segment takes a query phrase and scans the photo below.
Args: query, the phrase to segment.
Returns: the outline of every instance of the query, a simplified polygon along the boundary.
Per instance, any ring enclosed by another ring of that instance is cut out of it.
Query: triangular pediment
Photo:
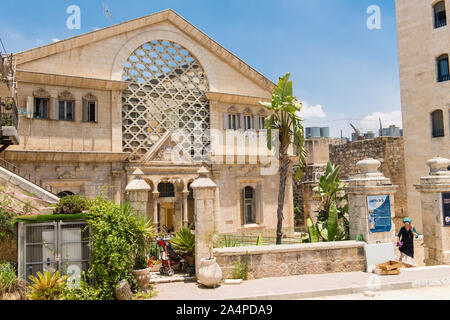
[[[156,163],[154,164],[181,165],[195,165],[190,155],[186,153],[179,143],[170,132],[166,132],[162,138],[153,146],[145,156],[143,160],[144,163],[149,164]]]
[[[91,32],[19,53],[15,56],[18,70],[77,76],[82,76],[88,78],[99,78],[107,80],[121,80],[119,68],[122,63],[121,57],[126,51],[114,51],[121,46],[125,47],[131,44],[125,41],[135,37],[152,27],[164,32],[171,32],[170,27],[175,28],[182,37],[188,38],[199,45],[222,62],[232,68],[234,72],[253,84],[243,85],[253,92],[253,96],[270,97],[274,87],[274,83],[233,54],[172,10],[168,9],[157,13]],[[108,54],[119,59],[118,67],[114,69],[114,60],[109,68]],[[222,89],[219,84],[218,88],[211,88],[213,92],[241,93],[239,92],[230,92],[229,88]],[[106,52],[97,66],[95,57],[101,55],[99,50],[103,50],[108,47],[108,52]],[[233,74],[229,73],[220,76],[237,80]],[[84,58],[85,51],[92,50],[92,56]],[[223,67],[218,65],[216,73],[223,73]],[[90,65],[83,69],[83,59]],[[74,59],[76,59],[77,69],[72,66]],[[59,64],[66,64],[69,66],[57,66]],[[202,64],[201,57],[197,57]],[[210,62],[217,65],[215,61]],[[46,60],[41,63],[42,59]]]

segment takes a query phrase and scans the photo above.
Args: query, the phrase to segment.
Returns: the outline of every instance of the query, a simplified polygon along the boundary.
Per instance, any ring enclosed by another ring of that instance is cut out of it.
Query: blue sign
[[[444,226],[446,227],[450,227],[450,193],[444,193],[442,194],[443,206],[443,212]]]
[[[391,209],[390,200],[390,195],[377,195],[375,196],[368,196],[368,205],[369,225],[369,229],[371,233],[389,232],[392,230]]]

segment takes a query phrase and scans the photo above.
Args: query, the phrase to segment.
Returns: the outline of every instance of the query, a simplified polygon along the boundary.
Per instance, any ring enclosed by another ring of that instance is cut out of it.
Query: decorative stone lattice
[[[202,154],[206,154],[210,144],[208,135],[203,134],[209,130],[210,118],[209,102],[205,95],[209,88],[206,76],[201,66],[197,61],[186,49],[175,43],[167,41],[151,41],[136,49],[126,62],[123,73],[123,80],[129,82],[128,88],[123,92],[122,103],[123,135],[123,151],[131,153],[130,161],[143,161],[150,150],[167,132],[177,133],[181,140],[180,147],[195,159],[201,158]]]

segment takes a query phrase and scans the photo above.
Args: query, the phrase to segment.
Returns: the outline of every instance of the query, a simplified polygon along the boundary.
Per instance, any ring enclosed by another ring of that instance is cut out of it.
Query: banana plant
[[[318,234],[318,230],[317,230],[316,226],[311,218],[308,218],[307,221],[307,225],[309,233],[311,243],[318,242],[319,240]]]

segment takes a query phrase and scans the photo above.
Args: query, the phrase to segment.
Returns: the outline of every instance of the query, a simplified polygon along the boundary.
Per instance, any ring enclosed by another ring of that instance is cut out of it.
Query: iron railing
[[[258,241],[258,236],[238,235],[220,235],[215,244],[215,248],[233,247],[256,246]],[[301,235],[296,237],[282,237],[282,244],[299,244],[303,243]],[[262,240],[261,245],[275,245],[277,238],[273,237],[261,236]]]
[[[16,166],[1,158],[0,159],[0,166],[9,171],[36,185],[49,192],[56,196],[57,196],[57,193],[59,191],[50,185],[44,182],[38,177],[37,177],[22,169]]]
[[[0,126],[14,126],[17,130],[18,128],[18,118],[19,120],[18,109],[15,100],[13,97],[7,97],[5,98],[0,98]]]

